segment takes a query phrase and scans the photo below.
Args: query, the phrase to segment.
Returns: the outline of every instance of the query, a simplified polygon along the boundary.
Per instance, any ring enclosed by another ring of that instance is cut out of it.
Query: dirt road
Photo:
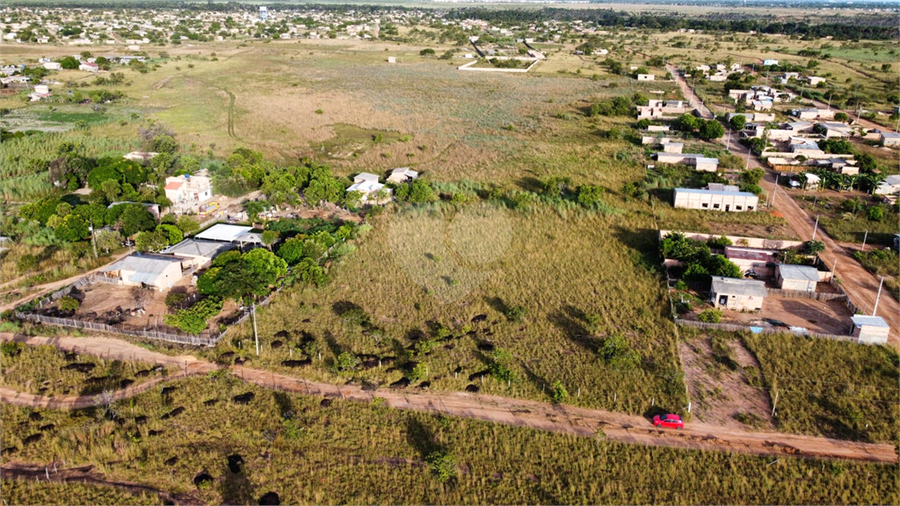
[[[356,385],[340,386],[234,365],[231,370],[235,376],[263,387],[298,393],[370,402],[376,397],[384,399],[385,405],[393,408],[438,413],[542,430],[590,437],[599,435],[615,441],[648,445],[746,453],[760,455],[839,459],[874,462],[895,463],[898,457],[893,445],[850,442],[821,437],[769,432],[754,432],[692,422],[682,431],[655,429],[645,418],[626,414],[525,400],[456,392],[432,393],[385,389],[367,391]],[[200,373],[216,369],[217,365],[190,357],[174,357],[150,351],[129,343],[103,338],[36,337],[18,336],[5,333],[0,335],[0,340],[13,340],[35,345],[51,345],[70,351],[171,365],[183,365],[183,375]],[[97,403],[95,396],[72,396],[49,399],[22,394],[3,387],[0,391],[0,401],[18,405],[72,408]]]
[[[878,290],[879,280],[857,262],[849,251],[838,244],[820,227],[816,232],[816,240],[822,241],[826,246],[826,250],[818,256],[829,266],[834,268],[836,262],[837,266],[834,272],[851,301],[865,314],[872,314]],[[775,187],[775,175],[759,162],[755,156],[747,156],[749,150],[732,137],[732,132],[728,131],[726,137],[718,140],[719,143],[727,145],[732,152],[749,161],[749,168],[763,168],[767,173],[761,185],[769,195],[774,191],[773,207],[777,208],[802,240],[811,240],[815,226],[815,220],[806,213],[795,200],[780,187]],[[889,343],[895,346],[900,346],[900,303],[885,291],[880,296],[877,314],[883,318],[891,327]],[[681,77],[676,74],[674,67],[670,70],[692,106],[705,118],[714,116],[703,104]],[[850,321],[847,325],[849,331]]]

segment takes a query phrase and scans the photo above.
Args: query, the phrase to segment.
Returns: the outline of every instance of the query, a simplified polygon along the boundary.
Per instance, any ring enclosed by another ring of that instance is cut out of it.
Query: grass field
[[[160,498],[154,494],[145,493],[139,494],[132,494],[112,486],[82,483],[52,483],[11,479],[3,479],[0,483],[0,487],[3,491],[4,499],[8,504],[25,505],[70,504],[136,505],[160,505],[164,504]]]
[[[893,503],[898,500],[895,466],[768,458],[645,447],[606,442],[601,438],[580,438],[473,421],[386,409],[380,406],[333,400],[326,406],[320,405],[320,399],[261,390],[224,375],[178,381],[168,400],[152,392],[113,407],[121,423],[106,420],[102,409],[70,413],[42,410],[40,422],[31,421],[33,411],[8,405],[1,414],[3,443],[20,449],[11,457],[20,462],[41,463],[64,457],[68,466],[92,463],[109,479],[149,484],[175,493],[189,493],[206,503],[242,504],[257,501],[264,493],[275,492],[284,504],[413,503],[429,504],[706,503],[785,503],[830,504]],[[426,456],[435,453],[448,456],[446,469],[456,477],[440,482],[425,463]],[[27,444],[19,443],[41,424],[57,425],[44,438]],[[249,392],[255,395],[245,406],[234,403],[231,397]],[[229,469],[227,459],[234,454],[242,459],[238,474]],[[198,486],[192,480],[205,473],[210,477]],[[171,418],[162,418],[180,406],[185,409]],[[137,425],[133,419],[147,415],[147,422]]]
[[[115,390],[166,374],[165,369],[153,371],[154,366],[147,363],[100,359],[89,355],[66,354],[51,346],[24,346],[13,356],[4,355],[0,361],[4,373],[0,378],[0,384],[24,392],[46,396],[65,395],[88,395],[97,394],[107,390]]]
[[[893,246],[893,235],[897,233],[898,218],[896,214],[885,211],[883,219],[879,221],[869,220],[864,210],[854,214],[841,210],[840,205],[844,200],[852,198],[853,194],[848,194],[842,197],[833,191],[827,194],[818,196],[808,195],[803,198],[799,195],[794,196],[795,200],[812,216],[819,216],[819,224],[835,241],[854,243],[861,245],[864,237],[868,245]],[[871,200],[865,203],[871,205]]]
[[[778,393],[776,422],[780,429],[788,432],[818,434],[832,437],[876,441],[896,441],[900,430],[900,409],[896,401],[900,393],[897,382],[898,356],[895,350],[880,346],[861,346],[854,343],[824,340],[786,334],[774,336],[745,334],[741,337],[747,347],[759,360],[766,387],[772,399]]]

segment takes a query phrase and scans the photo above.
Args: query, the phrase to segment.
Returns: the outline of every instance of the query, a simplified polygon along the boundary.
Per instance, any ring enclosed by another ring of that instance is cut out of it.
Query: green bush
[[[165,305],[170,308],[176,307],[181,305],[187,298],[187,294],[182,292],[173,292],[168,294],[165,298]]]
[[[223,306],[222,300],[216,297],[208,297],[199,301],[189,308],[179,310],[175,315],[164,315],[164,323],[182,330],[191,334],[198,334],[207,328],[209,319],[217,315],[221,310]]]
[[[506,309],[505,314],[509,321],[516,322],[520,322],[524,317],[527,313],[527,309],[523,306],[514,306]]]
[[[552,390],[552,396],[554,403],[560,404],[566,401],[569,394],[565,388],[558,379],[553,385]]]
[[[711,323],[720,323],[723,313],[717,309],[708,309],[701,312],[698,316],[698,320],[702,322]]]
[[[8,342],[0,343],[0,352],[3,356],[12,357],[17,356],[23,350],[24,346],[23,344],[17,342]]]
[[[58,307],[61,311],[72,312],[77,311],[80,306],[80,302],[76,299],[70,296],[64,296],[59,299],[57,303]]]
[[[426,462],[432,473],[438,481],[445,482],[455,477],[456,475],[455,462],[452,456],[445,451],[435,451],[426,456]]]

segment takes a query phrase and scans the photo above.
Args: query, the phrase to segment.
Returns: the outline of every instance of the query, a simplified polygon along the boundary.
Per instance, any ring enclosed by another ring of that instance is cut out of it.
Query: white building
[[[819,281],[819,277],[818,270],[814,267],[805,265],[779,264],[776,267],[776,280],[779,288],[786,290],[812,292],[816,292],[816,286]]]
[[[418,177],[418,172],[412,170],[408,167],[399,168],[393,169],[390,175],[387,179],[387,182],[399,184],[410,182]]]
[[[715,308],[724,308],[736,311],[760,311],[767,293],[764,281],[723,277],[719,276],[712,276],[712,281],[710,293],[710,298]]]
[[[160,291],[170,288],[182,278],[182,259],[178,257],[136,253],[125,257],[104,268],[99,271],[100,275],[116,280],[120,284],[128,286],[150,286]]]
[[[390,199],[391,194],[391,190],[383,184],[379,183],[379,175],[363,172],[354,177],[354,184],[347,188],[346,192],[358,192],[363,193],[359,201],[364,204],[385,202]]]
[[[885,344],[888,339],[890,328],[883,318],[876,316],[856,315],[851,317],[852,324],[851,331],[851,335],[858,338],[859,343],[866,344]]]
[[[678,208],[712,210],[730,212],[743,212],[756,210],[758,206],[758,197],[751,193],[739,191],[736,186],[726,186],[721,190],[677,188],[674,191],[674,207]]]
[[[212,184],[210,178],[203,176],[196,176],[184,175],[176,177],[167,177],[165,181],[166,183],[164,190],[166,196],[174,205],[182,208],[195,206],[204,203],[212,197]]]
[[[654,75],[650,74],[637,74],[637,80],[640,81],[654,81],[655,77]]]

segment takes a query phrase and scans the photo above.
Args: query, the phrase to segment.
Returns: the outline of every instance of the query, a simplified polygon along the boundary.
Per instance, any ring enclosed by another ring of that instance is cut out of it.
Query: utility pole
[[[95,240],[95,230],[94,228],[92,218],[90,222],[91,241],[92,243],[94,257],[97,258],[98,256],[97,248]]]
[[[865,247],[867,238],[868,231],[867,229],[865,230],[864,239],[862,245],[862,250],[865,251]]]
[[[814,231],[812,235],[812,239],[810,240],[814,241],[816,236],[819,218],[819,217],[817,214],[814,229]]]
[[[259,342],[258,335],[256,318],[255,313],[255,299],[251,306],[251,314],[253,322],[254,338],[255,339],[256,355],[259,356]]]
[[[880,297],[882,290],[884,278],[884,276],[881,276],[880,279],[879,287],[876,298],[872,313],[872,316],[875,316],[877,312],[877,308],[879,303]]]
[[[774,205],[775,197],[775,192],[777,191],[777,187],[779,174],[777,172],[776,175],[775,182],[774,184],[772,194],[768,206],[771,207]]]

